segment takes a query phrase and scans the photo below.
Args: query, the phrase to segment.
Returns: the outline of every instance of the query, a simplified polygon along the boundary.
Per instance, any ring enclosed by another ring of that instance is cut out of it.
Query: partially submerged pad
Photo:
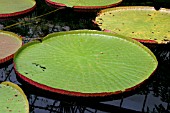
[[[91,9],[91,10],[96,9],[101,9],[115,6],[122,2],[122,0],[46,0],[46,2],[50,5],[57,7],[63,7],[63,6],[67,7],[71,7],[77,9],[82,9],[86,10]]]
[[[0,64],[5,62],[13,58],[14,53],[22,46],[22,41],[21,37],[20,37],[16,34],[11,32],[5,31],[0,31]]]
[[[0,0],[0,19],[3,18],[7,18],[21,15],[27,13],[31,11],[35,8],[36,3],[35,0],[9,0],[11,1],[7,0]]]
[[[19,86],[13,83],[9,82],[3,82],[1,83],[0,84],[0,113],[29,113],[29,106],[28,101],[26,96],[22,90]]]
[[[15,70],[20,78],[26,82],[45,90],[61,94],[76,96],[105,96],[109,95],[123,93],[121,92],[132,90],[146,80],[153,73],[156,68],[158,63],[155,57],[151,51],[147,48],[138,42],[131,39],[109,33],[99,31],[83,30],[72,31],[62,32],[50,34],[43,39],[42,42],[36,41],[26,44],[15,54],[14,59],[14,66]]]
[[[163,8],[158,11],[156,11],[153,7],[141,6],[133,6],[131,7],[119,7],[102,10],[97,17],[96,16],[95,22],[102,30],[109,31],[115,33],[117,33],[123,35],[127,37],[133,38],[141,42],[148,43],[153,43],[164,44],[170,42],[170,9],[165,9]]]

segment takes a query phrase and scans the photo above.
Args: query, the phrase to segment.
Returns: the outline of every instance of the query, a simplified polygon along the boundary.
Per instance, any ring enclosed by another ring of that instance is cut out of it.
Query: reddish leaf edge
[[[68,7],[66,5],[61,3],[53,2],[50,0],[45,0],[46,3],[48,3],[46,4],[55,8],[64,7]]]
[[[135,38],[131,38],[141,43],[148,44],[166,44],[170,42],[170,41],[164,42],[162,42],[160,43],[155,40],[143,39]],[[105,29],[102,31],[112,33],[114,34],[118,34],[110,30]],[[96,24],[95,20],[94,22],[93,20],[94,24]]]
[[[118,95],[124,93],[133,91],[140,87],[143,84],[147,82],[145,81],[148,81],[150,77],[154,74],[157,69],[158,65],[158,61],[156,67],[150,75],[150,76],[143,81],[138,84],[137,84],[132,87],[126,89],[113,92],[109,92],[93,93],[86,93],[70,91],[65,90],[56,88],[53,88],[43,84],[41,84],[30,79],[26,77],[18,71],[17,70],[15,62],[13,62],[14,68],[14,70],[20,79],[24,81],[24,82],[29,84],[35,86],[35,87],[45,91],[54,93],[59,94],[70,96],[81,97],[105,97],[114,95]],[[119,36],[125,39],[133,42],[140,46],[144,49],[148,48],[139,42],[130,38],[125,37],[120,35],[107,32],[105,32],[94,30],[88,30],[89,31],[85,30],[86,31],[82,30],[75,30],[73,31],[67,31],[67,34],[66,32],[52,33],[48,35],[45,38],[44,37],[42,41],[50,38],[54,35],[56,34],[58,35],[69,34],[69,33],[71,34],[76,32],[78,33],[82,33],[86,32],[93,33],[93,31],[95,31],[95,33],[104,34],[112,35],[117,36]],[[34,42],[28,43],[23,46],[24,49],[27,45],[28,45],[32,44],[41,43],[40,41],[36,40]],[[22,51],[22,48],[20,48],[20,50],[13,56],[15,57],[18,53],[20,51]],[[148,54],[152,54],[150,50],[149,52],[148,50]],[[153,58],[157,61],[156,57]],[[154,55],[150,55],[152,56]]]
[[[0,14],[0,19],[10,18],[22,15],[26,14],[32,11],[36,8],[36,2],[35,5],[32,7],[22,11],[12,13],[4,14]]]
[[[26,77],[17,71],[15,63],[13,63],[14,67],[14,69],[19,78],[24,81],[24,82],[29,84],[35,86],[35,87],[45,91],[54,93],[59,94],[70,96],[81,97],[105,97],[115,95],[119,95],[124,93],[133,91],[140,87],[142,85],[149,80],[149,79],[155,72],[157,68],[156,68],[150,76],[146,79],[140,83],[130,88],[128,88],[122,91],[121,90],[113,92],[109,92],[93,93],[86,93],[78,92],[63,90],[64,89],[53,88],[43,84],[41,84],[30,79]]]
[[[6,57],[2,59],[0,59],[0,64],[4,63],[10,60],[14,57],[14,54],[11,55]]]
[[[22,42],[21,47],[23,45],[22,38],[23,37],[19,36],[16,34],[12,32],[6,31],[1,31],[0,29],[0,32],[6,33],[11,35],[15,37],[16,38],[17,38]],[[0,64],[2,64],[12,59],[13,59],[15,52],[14,53],[10,55],[5,57],[6,58],[0,59]]]
[[[148,44],[154,44],[152,45],[156,44],[154,45],[161,44],[166,44],[170,43],[170,40],[165,40],[161,42],[157,42],[156,40],[148,40],[150,39],[147,40],[133,37],[129,37],[141,43]],[[150,6],[121,6],[119,7],[115,7],[115,10],[120,8],[121,9],[128,10],[126,9],[130,9],[133,8],[131,9],[138,8],[136,9],[143,8],[155,10],[154,7]],[[99,14],[109,11],[110,9],[109,8],[98,12],[97,16],[98,15],[101,15]],[[107,29],[105,29],[101,31],[107,32],[114,33],[112,34],[117,34],[117,33]],[[170,9],[166,8],[162,8],[159,10],[164,11],[168,11],[169,13]],[[96,27],[99,27],[98,23],[94,20],[92,20],[92,21]]]
[[[119,5],[123,0],[119,0],[119,2],[117,2],[117,3],[104,6],[73,6],[72,8],[76,11],[80,11],[81,13],[81,11],[85,12],[91,10],[95,10],[109,8]],[[61,3],[53,2],[50,0],[46,0],[46,3],[50,6],[57,8],[62,7],[68,7],[66,5]]]

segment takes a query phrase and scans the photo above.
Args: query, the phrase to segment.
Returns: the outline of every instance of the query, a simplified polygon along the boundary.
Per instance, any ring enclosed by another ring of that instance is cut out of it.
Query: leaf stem
[[[49,12],[42,15],[37,16],[32,18],[30,18],[30,20],[34,20],[38,18],[40,18],[44,16],[48,15],[57,11],[61,9],[64,9],[66,7],[63,7],[59,8],[55,10]],[[4,27],[3,29],[7,29],[15,26],[26,22],[22,21],[20,22],[18,22],[14,24]],[[25,23],[25,25],[26,25],[26,24]]]

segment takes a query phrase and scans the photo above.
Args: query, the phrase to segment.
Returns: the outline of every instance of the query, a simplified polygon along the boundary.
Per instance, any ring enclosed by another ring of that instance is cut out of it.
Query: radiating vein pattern
[[[61,89],[68,91],[78,92],[85,93],[97,93],[108,92],[123,91],[128,88],[130,88],[142,82],[150,76],[157,67],[157,62],[155,56],[151,52],[151,51],[138,42],[117,36],[109,33],[101,34],[104,32],[94,31],[86,32],[86,30],[83,31],[85,32],[71,31],[65,34],[53,36],[45,39],[42,43],[37,43],[31,44],[21,49],[16,55],[14,61],[16,64],[16,70],[23,75],[41,84],[44,84],[50,87]]]

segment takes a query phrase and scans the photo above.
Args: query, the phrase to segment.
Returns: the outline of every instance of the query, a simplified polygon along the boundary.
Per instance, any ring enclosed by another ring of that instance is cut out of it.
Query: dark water
[[[96,102],[90,102],[90,103],[82,101],[81,102],[66,100],[62,100],[46,96],[42,96],[40,91],[40,95],[36,93],[36,94],[29,92],[29,89],[24,88],[22,84],[16,77],[13,67],[12,61],[7,63],[0,67],[0,81],[10,81],[19,85],[24,90],[27,95],[29,101],[30,107],[30,113],[92,113],[121,112],[119,111],[126,112],[137,112],[160,113],[170,113],[170,107],[169,105],[170,101],[170,43],[165,45],[147,45],[153,52],[156,56],[158,60],[159,64],[158,68],[155,73],[149,81],[131,95],[126,97],[122,96],[118,99],[113,98],[108,101]],[[53,10],[57,10],[48,6],[41,0],[37,0],[37,9],[33,12],[24,17],[10,20],[0,21],[0,28],[4,30],[11,31],[23,37],[23,42],[26,43],[38,37],[39,38],[43,37],[50,33],[64,31],[82,29],[86,29],[99,30],[99,28],[93,24],[92,20],[94,20],[97,14],[96,12],[82,13],[76,12],[69,8],[56,11]],[[126,0],[120,5],[152,5],[152,3],[146,0],[140,3],[134,0],[130,1]],[[51,13],[35,19],[34,17],[41,15],[46,14],[51,11]]]

